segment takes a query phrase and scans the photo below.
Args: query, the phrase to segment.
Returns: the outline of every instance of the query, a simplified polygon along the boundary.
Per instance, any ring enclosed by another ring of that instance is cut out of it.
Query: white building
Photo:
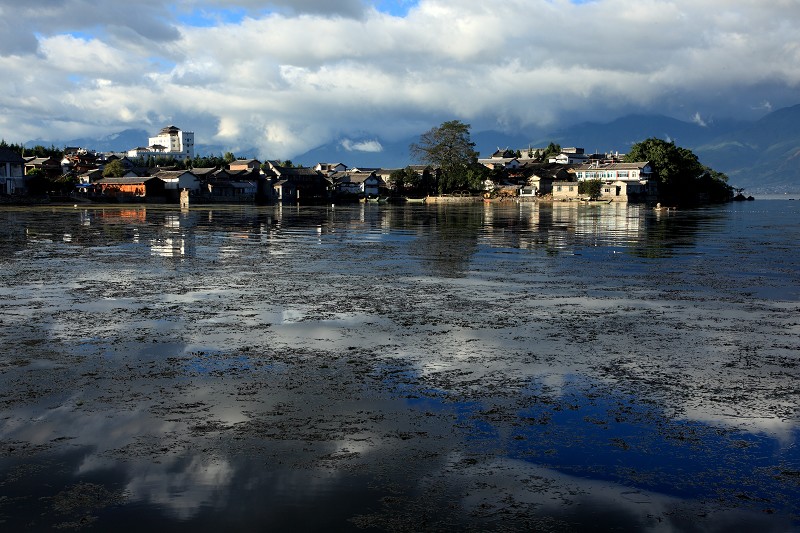
[[[128,152],[128,157],[144,157],[146,158],[159,156],[170,157],[177,159],[194,159],[194,132],[183,131],[175,126],[170,125],[162,129],[157,136],[148,138],[148,147],[138,147]]]
[[[627,163],[589,164],[580,166],[570,170],[569,172],[574,173],[578,181],[590,180],[594,180],[598,179],[606,182],[621,181],[634,181],[649,180],[652,176],[652,168],[648,162],[633,162]]]

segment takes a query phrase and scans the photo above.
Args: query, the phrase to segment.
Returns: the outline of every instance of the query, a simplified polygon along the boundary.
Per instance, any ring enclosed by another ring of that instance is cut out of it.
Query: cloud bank
[[[767,108],[796,104],[800,79],[800,2],[783,0],[766,3],[753,0],[600,0],[589,2],[562,0],[429,0],[409,1],[237,0],[197,0],[173,2],[107,0],[98,7],[87,0],[0,0],[0,136],[11,142],[106,135],[129,127],[156,131],[169,122],[196,133],[198,143],[258,148],[261,158],[288,158],[323,143],[366,132],[368,137],[393,140],[420,133],[445,120],[458,118],[480,129],[514,130],[529,125],[552,125],[562,121],[609,119],[633,112],[659,112],[687,120],[761,116]]]

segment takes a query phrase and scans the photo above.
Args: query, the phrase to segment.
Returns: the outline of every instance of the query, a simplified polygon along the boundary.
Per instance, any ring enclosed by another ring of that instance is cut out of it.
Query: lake
[[[0,208],[0,522],[4,530],[218,531],[307,530],[378,530],[703,531],[800,529],[800,386],[800,201],[762,200],[689,210],[655,211],[642,206],[494,202],[479,206],[365,205],[313,207],[95,206]]]

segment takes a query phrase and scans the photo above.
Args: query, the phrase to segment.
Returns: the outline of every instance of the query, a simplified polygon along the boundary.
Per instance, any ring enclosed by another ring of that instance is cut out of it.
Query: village
[[[440,170],[429,165],[412,165],[399,169],[349,167],[343,162],[321,162],[312,167],[297,166],[287,162],[251,159],[233,159],[223,164],[206,167],[170,164],[154,165],[155,160],[171,163],[195,161],[194,133],[169,125],[148,140],[148,145],[121,152],[100,153],[87,148],[65,147],[62,157],[24,156],[7,147],[0,147],[0,194],[8,201],[30,197],[37,192],[76,201],[172,203],[312,203],[358,201],[462,202],[499,201],[567,201],[646,202],[655,200],[658,190],[649,162],[625,162],[619,153],[586,154],[582,147],[554,148],[497,149],[490,157],[477,159],[484,176],[479,187],[468,190],[444,190],[437,185]],[[61,191],[49,190],[41,191],[42,185],[34,186],[34,177],[46,184],[62,183]]]

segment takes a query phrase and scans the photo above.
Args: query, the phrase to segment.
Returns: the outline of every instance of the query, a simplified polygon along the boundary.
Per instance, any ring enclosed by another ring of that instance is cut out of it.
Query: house
[[[256,159],[241,159],[230,163],[227,168],[232,171],[242,171],[240,170],[254,171],[252,170],[260,171],[261,167],[261,162]]]
[[[153,177],[156,177],[164,181],[166,190],[188,190],[192,193],[196,193],[200,191],[200,180],[190,171],[172,171],[160,170],[153,174]]]
[[[571,168],[569,171],[578,181],[599,180],[603,182],[603,186],[601,190],[601,199],[607,199],[617,201],[643,201],[657,194],[656,183],[653,179],[652,167],[649,162],[611,163],[602,163],[597,162]]]
[[[320,172],[308,167],[284,167],[273,161],[267,161],[268,169],[267,174],[273,181],[273,199],[285,202],[304,200],[313,202],[328,198],[331,182]],[[279,182],[289,182],[288,186],[284,183]]]
[[[335,173],[330,176],[333,180],[335,191],[341,194],[350,194],[366,196],[378,196],[380,193],[380,188],[385,185],[382,179],[378,177],[376,171],[363,172],[361,171],[348,171]]]
[[[561,153],[555,156],[548,158],[548,163],[555,163],[563,165],[583,164],[588,160],[588,156],[584,154],[580,153],[570,153],[562,151]]]
[[[529,189],[533,189],[533,194],[540,196],[553,193],[553,183],[557,181],[570,181],[570,175],[566,166],[553,163],[547,163],[525,162],[516,172],[523,179],[521,180],[526,190],[524,195],[531,195]]]
[[[297,190],[293,183],[288,180],[285,179],[279,180],[273,184],[273,198],[277,201],[281,202],[286,201],[294,201],[297,197]]]
[[[493,157],[486,159],[478,159],[478,162],[483,165],[492,170],[497,169],[501,169],[512,170],[518,168],[521,164],[518,158],[514,157],[510,158],[504,158]]]
[[[77,176],[78,184],[87,185],[102,179],[102,171],[98,169],[94,169],[82,174]]]
[[[645,201],[650,194],[651,186],[646,182],[638,182],[617,180],[613,182],[604,182],[601,188],[600,200],[625,201]]]
[[[77,175],[83,174],[92,170],[99,168],[97,158],[95,154],[83,149],[76,149],[70,153],[65,150],[65,154],[61,161],[62,175],[70,174]]]
[[[238,203],[255,201],[258,190],[258,183],[255,181],[231,180],[218,180],[207,184],[208,191],[210,194],[210,200],[216,202],[226,202],[224,203],[234,202]]]
[[[340,172],[344,172],[347,170],[347,166],[342,163],[319,163],[312,168],[317,171],[329,175]]]
[[[13,194],[21,194],[26,191],[25,166],[26,161],[20,154],[6,147],[0,147],[0,194],[12,195]]]
[[[101,179],[95,183],[95,187],[102,195],[122,200],[126,198],[163,198],[165,195],[165,184],[163,180],[153,177],[143,177],[129,176],[125,177],[114,178],[110,177]]]
[[[62,175],[61,168],[61,160],[53,156],[49,157],[33,157],[25,158],[25,173],[26,175],[34,169],[42,171],[46,177],[52,179],[60,177]]]
[[[575,200],[579,198],[578,189],[578,182],[572,181],[557,181],[552,183],[553,190],[552,195],[554,200],[560,200],[564,201],[569,200]]]
[[[648,180],[652,178],[652,168],[649,162],[635,162],[631,163],[595,163],[578,166],[570,170],[579,181],[599,179],[603,181],[633,181]]]
[[[197,178],[202,185],[213,179],[214,175],[218,170],[217,168],[213,167],[196,167],[191,169],[192,174]]]

